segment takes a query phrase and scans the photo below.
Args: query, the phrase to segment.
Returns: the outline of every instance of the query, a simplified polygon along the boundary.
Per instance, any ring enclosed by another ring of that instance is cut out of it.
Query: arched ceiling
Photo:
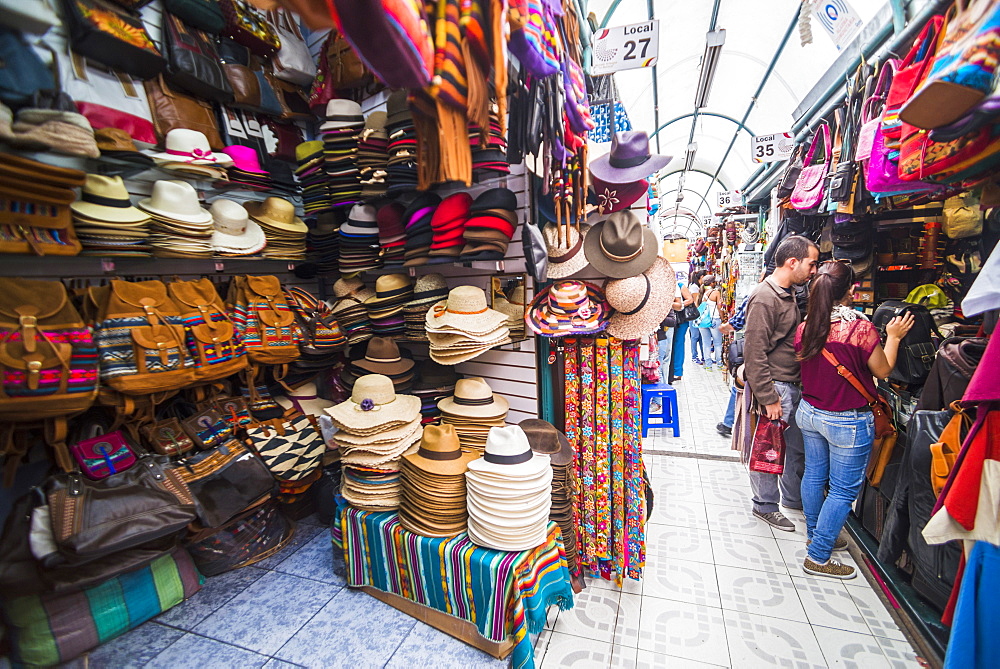
[[[684,193],[683,206],[700,217],[711,213],[701,198],[714,208],[717,192],[725,188],[711,178],[716,172],[727,189],[738,189],[759,165],[752,162],[749,129],[765,135],[790,130],[793,110],[839,55],[835,45],[819,24],[812,21],[813,43],[802,47],[795,27],[752,109],[751,101],[790,26],[795,21],[802,0],[593,0],[588,0],[586,10],[595,14],[599,23],[610,15],[606,27],[647,21],[651,3],[654,17],[660,20],[660,49],[657,69],[659,125],[687,115],[659,131],[659,151],[676,157],[662,172],[669,175],[659,183],[661,212],[675,208],[677,191]],[[634,130],[657,131],[652,68],[615,73],[616,83]],[[726,29],[726,37],[707,105],[701,111],[716,115],[696,115],[692,137],[692,119],[701,58],[716,8],[714,29]],[[885,0],[853,0],[851,4],[866,24],[878,12]],[[704,172],[686,172],[683,189],[678,186],[689,136],[697,146],[694,168]],[[746,117],[744,128],[738,123]]]

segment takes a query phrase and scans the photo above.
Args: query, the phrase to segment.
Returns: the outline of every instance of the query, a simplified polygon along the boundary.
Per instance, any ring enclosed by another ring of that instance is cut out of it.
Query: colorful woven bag
[[[882,129],[889,148],[898,148],[902,132],[902,121],[899,117],[900,110],[926,76],[933,59],[936,43],[944,21],[943,16],[934,16],[927,23],[902,62],[898,64],[886,98],[886,104],[882,119]]]
[[[542,0],[510,0],[508,13],[511,32],[508,45],[510,50],[530,74],[540,78],[549,76],[559,71],[560,63],[557,38],[552,19]]]
[[[245,276],[234,277],[227,300],[230,315],[247,351],[250,361],[267,364],[285,364],[298,358],[301,333],[294,314],[286,300],[279,280],[273,276]]]
[[[225,306],[211,281],[204,277],[199,280],[171,282],[168,287],[168,293],[181,310],[181,323],[184,327],[187,352],[195,362],[195,381],[206,382],[227,377],[245,368],[247,364],[246,351],[232,321],[227,314]]]
[[[320,465],[326,445],[320,432],[310,416],[294,412],[283,419],[263,422],[247,427],[247,442],[261,458],[274,477],[280,481],[296,481],[313,473]]]

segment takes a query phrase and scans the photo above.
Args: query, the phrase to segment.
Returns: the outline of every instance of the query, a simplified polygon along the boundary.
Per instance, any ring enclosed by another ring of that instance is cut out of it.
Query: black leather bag
[[[886,326],[891,319],[909,312],[915,319],[914,325],[900,343],[896,366],[890,374],[889,379],[900,383],[917,385],[925,383],[936,355],[937,347],[935,336],[940,340],[936,325],[928,309],[924,306],[896,300],[887,300],[877,308],[871,321],[884,337]]]
[[[679,322],[690,322],[698,320],[701,315],[698,309],[694,304],[690,304],[683,307],[683,309],[679,312]]]
[[[164,12],[163,17],[164,42],[168,60],[166,78],[172,84],[199,98],[225,104],[233,101],[234,97],[233,89],[223,69],[214,40],[204,32],[186,25],[179,18]]]
[[[777,187],[777,196],[782,199],[789,197],[792,193],[799,176],[803,168],[803,160],[802,153],[803,145],[798,145],[790,158],[788,163]]]
[[[276,483],[270,472],[258,456],[251,452],[240,442],[233,440],[216,448],[198,453],[180,463],[178,471],[189,487],[197,504],[197,517],[202,527],[219,527],[246,509],[270,497],[273,493]]]

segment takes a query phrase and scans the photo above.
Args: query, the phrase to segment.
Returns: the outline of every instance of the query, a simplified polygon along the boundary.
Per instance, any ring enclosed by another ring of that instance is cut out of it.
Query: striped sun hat
[[[552,337],[592,333],[604,330],[607,325],[611,310],[599,288],[591,283],[577,280],[564,280],[555,283],[538,293],[532,302],[525,316],[526,325],[538,335]]]

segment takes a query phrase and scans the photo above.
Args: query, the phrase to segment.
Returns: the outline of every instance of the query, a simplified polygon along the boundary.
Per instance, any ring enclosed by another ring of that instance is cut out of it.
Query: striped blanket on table
[[[506,552],[478,547],[471,542],[466,533],[443,539],[422,537],[406,530],[399,524],[397,512],[368,512],[341,506],[333,541],[343,548],[347,567],[348,586],[372,586],[472,622],[484,637],[498,643],[512,637],[515,644],[512,661],[514,669],[533,668],[533,649],[527,633],[539,633],[544,628],[547,607],[554,603],[567,610],[573,606],[573,594],[559,527],[550,521],[546,543],[527,552]]]

